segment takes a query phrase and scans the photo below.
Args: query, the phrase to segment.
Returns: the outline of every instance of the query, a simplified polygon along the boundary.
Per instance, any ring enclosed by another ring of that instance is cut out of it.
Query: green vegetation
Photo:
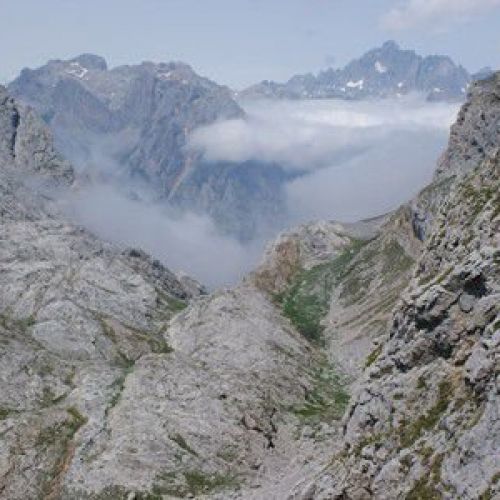
[[[441,417],[448,407],[452,393],[452,387],[449,381],[445,380],[440,383],[438,391],[438,398],[435,404],[426,414],[419,417],[415,420],[407,424],[402,424],[400,439],[401,446],[404,448],[408,448],[416,441],[417,441],[424,432],[433,428],[437,424]]]
[[[195,496],[201,494],[224,488],[228,488],[237,484],[235,478],[229,475],[213,474],[208,474],[197,471],[184,472],[185,478],[189,492]]]
[[[12,410],[5,408],[0,408],[0,421],[3,420],[4,420],[9,417],[12,412]]]
[[[340,418],[343,414],[348,404],[350,396],[345,390],[345,381],[329,364],[325,363],[313,372],[314,382],[313,390],[308,393],[306,397],[306,401],[304,405],[292,409],[293,412],[302,419],[313,422],[330,421]]]
[[[320,321],[328,312],[332,289],[350,272],[349,264],[367,242],[358,240],[353,240],[351,245],[338,256],[330,262],[316,266],[309,270],[302,270],[296,275],[287,291],[275,299],[282,304],[284,315],[289,318],[300,333],[310,341],[321,344],[323,328]]]
[[[434,485],[429,483],[426,477],[421,477],[415,484],[411,491],[406,495],[405,500],[440,500],[442,497],[441,493],[436,489]]]
[[[170,318],[172,315],[177,313],[185,309],[188,305],[188,303],[182,300],[172,296],[168,295],[164,292],[158,288],[156,288],[157,298],[157,304],[163,306],[166,314],[164,314],[166,319]]]
[[[106,417],[111,410],[111,409],[115,407],[121,398],[124,389],[127,376],[133,371],[134,363],[133,363],[128,366],[120,376],[112,383],[111,387],[115,390],[113,394],[105,411]]]
[[[18,330],[24,333],[31,327],[36,323],[35,317],[32,315],[22,319],[14,318],[4,313],[0,314],[0,324],[4,329],[9,330],[13,329]]]
[[[383,347],[382,345],[379,345],[369,354],[366,360],[365,364],[365,368],[369,367],[377,360],[380,355],[382,351]]]
[[[441,482],[441,469],[444,456],[443,454],[438,454],[433,460],[430,471],[430,476],[421,477],[414,485],[412,489],[405,498],[405,500],[437,500],[443,497],[441,493],[435,487]],[[431,449],[429,453],[433,453]]]
[[[59,423],[51,427],[47,427],[40,430],[36,440],[36,445],[46,447],[54,445],[60,445],[65,448],[67,444],[81,427],[87,422],[87,418],[80,413],[76,407],[71,407],[66,409],[69,419]]]
[[[402,246],[395,240],[391,240],[383,247],[383,264],[382,271],[383,283],[391,283],[394,275],[408,270],[414,265],[414,260],[409,256],[406,253]]]
[[[178,472],[168,472],[157,478],[158,482],[154,485],[151,493],[138,497],[145,500],[152,500],[161,499],[163,495],[180,498],[184,498],[189,495],[196,497],[200,495],[204,495],[227,488],[235,488],[239,485],[234,475],[224,475],[216,473],[211,474],[200,471],[193,471],[188,471],[182,472],[183,479],[183,483],[175,482]]]

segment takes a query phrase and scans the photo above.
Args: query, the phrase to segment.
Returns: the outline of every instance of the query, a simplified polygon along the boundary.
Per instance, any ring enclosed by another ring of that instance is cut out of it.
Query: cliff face
[[[403,292],[393,313],[388,338],[369,356],[367,366],[343,421],[342,444],[326,471],[300,491],[299,498],[493,498],[499,494],[500,448],[498,365],[500,350],[499,296],[500,232],[500,157],[498,129],[500,117],[500,79],[498,75],[476,87],[453,129],[448,149],[436,175],[435,183],[423,192],[424,197],[447,175],[454,176],[432,204],[432,218],[409,285]],[[474,156],[470,149],[477,151],[479,140],[483,150]]]

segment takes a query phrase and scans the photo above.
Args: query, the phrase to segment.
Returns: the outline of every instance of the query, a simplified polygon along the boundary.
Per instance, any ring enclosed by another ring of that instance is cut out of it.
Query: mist
[[[242,102],[248,118],[222,122],[198,129],[192,134],[190,146],[201,152],[208,161],[230,161],[263,160],[277,163],[296,176],[286,185],[289,225],[304,221],[322,218],[351,222],[390,211],[413,196],[430,181],[440,154],[446,146],[450,126],[455,120],[459,107],[458,103],[429,103],[416,94],[396,99],[365,101],[320,100]]]
[[[144,250],[159,260],[175,273],[184,273],[198,280],[204,285],[211,288],[236,282],[254,267],[262,252],[264,242],[256,240],[244,245],[235,239],[221,234],[209,217],[189,212],[181,213],[163,204],[151,202],[127,196],[119,187],[110,184],[88,186],[66,200],[66,210],[71,216],[98,236],[121,245],[139,248]]]
[[[459,104],[428,103],[415,96],[400,99],[368,102],[349,102],[333,100],[309,101],[281,101],[242,103],[247,115],[245,119],[220,122],[193,131],[187,146],[199,152],[207,162],[256,160],[278,164],[290,174],[284,187],[287,201],[286,226],[316,219],[333,219],[349,222],[386,213],[412,197],[431,179],[438,156],[445,147],[450,127],[456,116]],[[118,165],[112,162],[107,155],[108,148],[100,144],[95,153],[91,151],[92,167],[98,174],[67,201],[67,209],[75,220],[101,237],[120,244],[144,249],[175,272],[184,272],[211,288],[235,283],[259,261],[266,242],[263,233],[245,244],[230,235],[223,234],[209,216],[175,209],[164,202],[155,202],[155,196],[130,196],[133,187],[125,184]]]

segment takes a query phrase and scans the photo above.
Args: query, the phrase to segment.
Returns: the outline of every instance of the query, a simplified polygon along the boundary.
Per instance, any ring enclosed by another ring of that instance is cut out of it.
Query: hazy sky
[[[500,68],[500,0],[42,0],[0,0],[1,32],[0,82],[14,77],[22,67],[40,65],[52,58],[67,58],[83,52],[103,54],[111,65],[149,60],[157,61],[182,60],[191,64],[196,70],[220,82],[239,87],[265,78],[283,80],[297,72],[315,71],[328,65],[340,65],[388,39],[396,39],[403,47],[414,48],[423,54],[440,53],[448,54],[471,70],[487,65]]]

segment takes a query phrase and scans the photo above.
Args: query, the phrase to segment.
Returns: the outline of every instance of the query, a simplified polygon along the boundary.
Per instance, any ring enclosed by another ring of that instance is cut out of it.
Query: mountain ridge
[[[402,49],[395,41],[387,41],[382,46],[368,51],[358,59],[354,59],[341,69],[328,68],[315,75],[311,73],[292,76],[285,84],[266,80],[245,89],[237,94],[240,99],[271,98],[306,99],[337,98],[352,100],[397,97],[413,92],[424,93],[428,101],[464,100],[469,84],[475,79],[461,66],[456,64],[447,56],[431,55],[424,57],[412,50]],[[486,68],[475,77],[487,77],[492,71]]]

